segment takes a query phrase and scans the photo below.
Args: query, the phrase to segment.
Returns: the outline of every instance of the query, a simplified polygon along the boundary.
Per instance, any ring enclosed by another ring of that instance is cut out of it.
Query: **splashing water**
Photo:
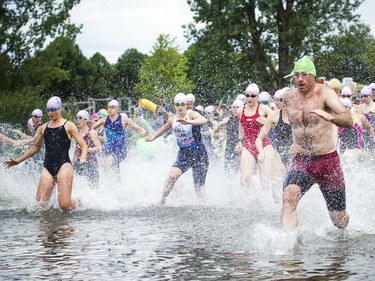
[[[31,160],[7,170],[0,167],[0,213],[2,222],[0,230],[0,260],[2,267],[0,278],[11,279],[19,278],[40,279],[47,278],[96,279],[133,280],[142,278],[156,280],[163,279],[245,279],[252,278],[260,280],[286,280],[306,278],[367,278],[375,274],[372,264],[375,241],[375,217],[371,214],[375,189],[372,179],[374,171],[373,158],[361,163],[346,161],[343,167],[347,189],[347,208],[351,216],[348,228],[344,230],[337,229],[331,224],[324,200],[316,185],[301,200],[298,207],[299,227],[297,233],[285,234],[280,229],[281,202],[275,203],[270,190],[261,189],[258,174],[253,177],[250,200],[243,203],[239,189],[239,174],[229,178],[225,176],[222,160],[210,163],[206,184],[204,201],[198,199],[194,191],[191,170],[182,175],[167,200],[166,206],[154,207],[149,203],[161,197],[164,182],[177,154],[177,147],[173,137],[156,139],[158,149],[152,157],[145,157],[134,147],[130,150],[127,159],[121,163],[121,181],[111,173],[105,174],[101,169],[99,189],[91,189],[84,177],[74,176],[73,197],[81,197],[83,205],[69,214],[59,211],[55,193],[52,197],[50,210],[39,212],[33,211],[39,172]],[[2,147],[1,160],[21,154],[21,149],[6,149]],[[274,183],[281,191],[282,180]]]

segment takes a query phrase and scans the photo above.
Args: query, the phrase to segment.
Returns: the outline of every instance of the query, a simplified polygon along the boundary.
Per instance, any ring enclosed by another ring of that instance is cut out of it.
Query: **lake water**
[[[0,279],[5,280],[373,280],[375,273],[373,264],[375,249],[375,217],[372,213],[374,208],[375,183],[372,178],[375,170],[372,159],[359,164],[343,163],[347,187],[347,204],[351,217],[347,230],[338,230],[331,224],[321,192],[314,186],[301,200],[298,210],[300,225],[296,234],[284,234],[280,227],[281,203],[275,203],[270,192],[262,190],[259,185],[258,175],[254,175],[251,201],[246,203],[239,199],[239,176],[229,179],[224,176],[222,160],[211,164],[207,179],[205,201],[201,202],[196,198],[192,184],[191,171],[181,177],[164,206],[153,206],[149,203],[160,197],[164,181],[176,156],[176,148],[172,143],[168,146],[161,141],[157,143],[159,150],[152,159],[141,157],[134,148],[121,167],[121,181],[110,175],[101,174],[100,189],[90,190],[84,178],[75,177],[73,197],[81,196],[83,203],[81,207],[69,213],[61,212],[56,204],[56,193],[51,202],[51,209],[47,211],[35,211],[33,207],[39,173],[33,172],[32,163],[25,163],[7,170],[0,168]],[[21,152],[3,148],[1,160]]]

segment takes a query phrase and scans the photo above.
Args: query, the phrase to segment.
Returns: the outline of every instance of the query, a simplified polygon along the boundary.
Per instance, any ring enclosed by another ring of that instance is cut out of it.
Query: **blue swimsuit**
[[[172,128],[177,140],[177,143],[180,149],[179,150],[176,161],[172,166],[179,168],[183,173],[192,167],[193,177],[195,187],[203,187],[205,183],[209,163],[208,160],[208,156],[204,145],[201,139],[200,126],[184,125],[176,121],[177,117],[175,116],[173,121]],[[188,113],[185,117],[186,121],[189,117]]]

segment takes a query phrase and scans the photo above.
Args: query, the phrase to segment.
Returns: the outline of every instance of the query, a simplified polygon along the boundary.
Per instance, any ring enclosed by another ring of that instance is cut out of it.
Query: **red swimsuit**
[[[252,116],[245,116],[244,109],[245,111],[245,105],[243,108],[241,117],[240,122],[244,130],[244,134],[243,145],[252,155],[256,160],[259,153],[256,147],[255,141],[258,136],[263,125],[257,121],[257,117],[258,119],[260,117],[259,112],[259,105],[260,107],[259,103],[257,106],[256,113]],[[263,138],[262,143],[263,147],[266,147],[267,145],[271,145],[271,142],[267,135],[266,137]]]

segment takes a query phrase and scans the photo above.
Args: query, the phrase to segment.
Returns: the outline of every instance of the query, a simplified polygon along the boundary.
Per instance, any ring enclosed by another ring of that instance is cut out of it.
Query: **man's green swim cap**
[[[309,57],[305,56],[300,59],[294,64],[294,68],[292,72],[292,73],[284,77],[285,78],[293,76],[293,73],[300,72],[307,72],[314,76],[316,76],[316,71],[315,66],[311,59]]]

